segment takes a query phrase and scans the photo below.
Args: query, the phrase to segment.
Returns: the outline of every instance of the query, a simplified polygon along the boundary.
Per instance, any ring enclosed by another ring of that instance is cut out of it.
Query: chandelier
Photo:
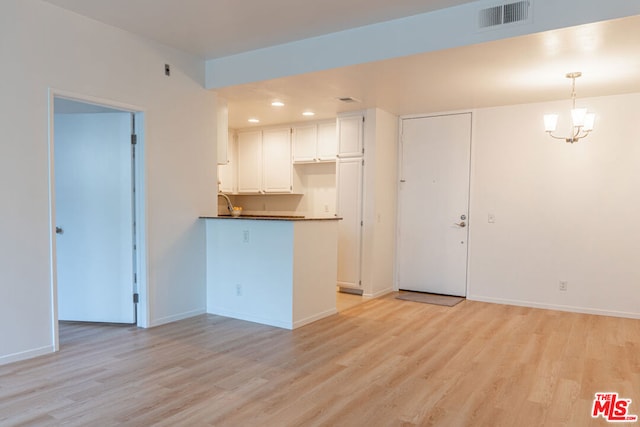
[[[544,115],[545,130],[552,138],[565,140],[568,143],[574,143],[587,136],[593,130],[595,118],[595,114],[587,112],[587,108],[576,108],[575,80],[583,74],[580,72],[572,72],[565,75],[572,80],[572,86],[571,97],[572,101],[571,118],[571,122],[568,136],[559,136],[553,135],[557,128],[558,114],[548,114]]]

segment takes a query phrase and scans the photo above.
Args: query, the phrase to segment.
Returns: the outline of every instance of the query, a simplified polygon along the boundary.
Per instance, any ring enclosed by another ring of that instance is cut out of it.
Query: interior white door
[[[430,117],[402,119],[402,160],[399,202],[398,279],[399,289],[460,296],[466,295],[469,185],[471,129],[471,113]]]
[[[58,306],[58,319],[63,320],[122,323],[133,323],[135,319],[135,307],[133,301],[133,223],[131,139],[131,113],[78,114],[56,114],[54,121],[55,211],[57,225],[61,230],[56,239]]]

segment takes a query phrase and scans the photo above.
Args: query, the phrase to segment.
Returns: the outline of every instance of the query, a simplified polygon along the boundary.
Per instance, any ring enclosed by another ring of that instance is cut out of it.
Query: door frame
[[[139,298],[137,306],[137,326],[146,328],[149,324],[149,308],[148,268],[147,261],[148,257],[146,199],[145,139],[145,132],[144,109],[138,106],[52,88],[49,88],[48,121],[49,208],[49,223],[51,307],[51,319],[52,325],[51,336],[54,350],[59,351],[58,308],[57,259],[56,252],[56,216],[54,145],[54,98],[60,98],[110,108],[134,114],[137,139],[134,164],[135,172],[134,176],[135,188],[134,198],[135,208],[134,218],[136,230],[134,243],[136,247],[133,273],[136,275]]]
[[[403,179],[403,157],[404,153],[403,146],[403,121],[409,119],[431,118],[454,115],[466,114],[470,115],[469,165],[468,190],[467,205],[468,209],[467,232],[466,258],[465,271],[465,297],[468,297],[470,285],[470,259],[472,239],[472,220],[473,216],[472,207],[472,179],[474,170],[473,149],[473,140],[475,124],[474,116],[477,110],[469,109],[458,110],[426,114],[414,114],[398,116],[398,175],[396,193],[399,196]],[[399,261],[398,257],[400,246],[400,231],[402,226],[400,212],[401,207],[398,199],[396,215],[398,219],[396,225],[396,232],[395,251],[396,257],[395,262],[393,291],[399,291]]]

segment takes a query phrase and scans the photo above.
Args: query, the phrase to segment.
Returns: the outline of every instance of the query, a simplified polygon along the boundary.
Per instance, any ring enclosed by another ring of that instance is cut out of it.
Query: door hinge
[[[363,220],[361,220],[360,225],[363,226]]]
[[[362,121],[364,124],[365,120],[365,118],[363,115],[362,117]]]
[[[135,303],[139,303],[139,295],[138,293],[134,293],[133,296],[133,301],[134,305]]]
[[[137,273],[134,273],[134,283],[137,284]]]
[[[136,145],[137,143],[137,136],[136,134],[132,134],[131,137],[131,143],[132,145]]]
[[[365,160],[363,158],[362,160],[362,166],[366,165],[365,164]]]
[[[362,282],[361,279],[359,282],[359,286],[362,286]]]

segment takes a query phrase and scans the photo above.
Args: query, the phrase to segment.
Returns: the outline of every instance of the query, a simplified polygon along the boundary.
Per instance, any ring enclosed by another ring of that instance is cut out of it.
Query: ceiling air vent
[[[359,100],[351,97],[339,97],[338,100],[342,102],[349,103],[360,102]]]
[[[480,29],[488,28],[508,24],[515,23],[530,22],[530,13],[531,1],[528,0],[522,1],[499,5],[479,10],[479,25]]]

